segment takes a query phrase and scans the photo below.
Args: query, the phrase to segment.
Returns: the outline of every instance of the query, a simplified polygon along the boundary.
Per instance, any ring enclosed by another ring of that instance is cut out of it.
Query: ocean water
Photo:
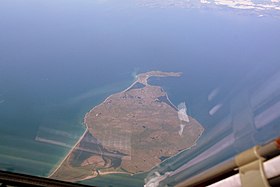
[[[42,176],[46,176],[63,158],[82,133],[84,129],[83,120],[84,114],[111,94],[123,90],[133,82],[135,74],[151,70],[172,71],[183,71],[183,76],[179,78],[155,78],[150,80],[151,84],[161,85],[167,91],[172,102],[176,105],[182,102],[186,102],[189,114],[196,118],[205,128],[207,132],[224,114],[219,117],[213,118],[209,116],[209,111],[215,103],[211,103],[207,99],[213,90],[219,90],[216,100],[225,102],[233,89],[238,85],[253,71],[259,71],[259,78],[279,70],[280,26],[278,19],[266,17],[260,18],[249,15],[237,15],[231,12],[223,11],[214,12],[205,10],[172,8],[152,8],[140,6],[136,3],[125,1],[120,2],[106,1],[80,1],[70,0],[52,1],[44,0],[40,1],[32,0],[21,1],[17,0],[1,0],[0,5],[0,160],[0,169],[5,170]],[[105,185],[97,179],[92,180],[92,184]],[[111,177],[107,175],[104,180]]]

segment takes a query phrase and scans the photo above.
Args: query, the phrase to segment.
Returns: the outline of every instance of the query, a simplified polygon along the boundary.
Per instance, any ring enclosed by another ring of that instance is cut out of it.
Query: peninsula
[[[120,173],[125,174],[134,174],[148,171],[164,159],[173,156],[179,152],[193,146],[203,132],[203,128],[196,120],[189,116],[188,121],[184,121],[178,117],[178,110],[169,99],[167,94],[160,86],[150,85],[147,80],[151,77],[179,77],[182,73],[172,72],[151,71],[137,75],[136,81],[129,87],[121,92],[113,94],[104,101],[100,105],[96,106],[85,115],[84,122],[86,126],[86,130],[79,140],[68,153],[64,159],[49,176],[51,178],[68,181],[79,181],[95,177],[102,175]],[[185,128],[182,130],[182,123]]]

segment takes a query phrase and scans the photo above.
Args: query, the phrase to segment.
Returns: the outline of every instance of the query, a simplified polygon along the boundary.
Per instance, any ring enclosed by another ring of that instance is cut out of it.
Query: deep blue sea
[[[280,63],[280,20],[275,18],[267,17],[260,18],[252,15],[237,15],[232,12],[176,8],[153,8],[140,6],[136,3],[125,1],[119,2],[82,0],[84,1],[68,0],[53,1],[45,0],[1,0],[0,5],[0,169],[35,175],[46,176],[63,158],[82,133],[84,129],[83,120],[85,113],[98,104],[111,94],[123,90],[133,82],[135,74],[152,70],[171,71],[178,71],[183,72],[183,76],[179,78],[155,78],[150,80],[151,84],[159,84],[167,91],[172,102],[176,105],[182,102],[186,102],[189,114],[196,118],[208,130],[219,118],[210,119],[208,112],[213,106],[207,99],[213,90],[220,90],[218,96],[220,101],[226,98],[236,85],[240,85],[245,77],[252,72],[258,71],[261,78],[277,71]]]

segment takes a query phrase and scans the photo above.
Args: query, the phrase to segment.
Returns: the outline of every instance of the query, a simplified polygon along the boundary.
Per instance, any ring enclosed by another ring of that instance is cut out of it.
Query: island
[[[118,93],[112,94],[103,102],[92,109],[85,115],[84,122],[86,126],[85,132],[61,162],[49,175],[50,178],[74,182],[92,178],[103,175],[110,174],[118,174],[122,173],[131,175],[149,171],[164,160],[173,156],[182,151],[194,146],[204,130],[197,120],[186,114],[186,109],[179,110],[169,99],[167,94],[162,87],[148,83],[149,77],[179,77],[182,73],[173,72],[149,71],[138,75],[134,83],[126,89]]]

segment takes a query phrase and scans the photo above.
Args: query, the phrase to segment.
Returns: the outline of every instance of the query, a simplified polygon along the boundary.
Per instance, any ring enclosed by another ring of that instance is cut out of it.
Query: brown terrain
[[[91,110],[85,117],[84,122],[87,128],[84,134],[61,163],[49,176],[52,178],[69,181],[77,181],[107,174],[118,173],[136,174],[136,173],[149,171],[153,167],[158,164],[164,159],[173,156],[179,152],[193,146],[203,132],[203,127],[193,118],[189,117],[190,121],[186,124],[183,133],[179,134],[181,124],[187,123],[178,119],[178,110],[169,100],[166,92],[159,86],[148,85],[148,79],[153,76],[157,77],[180,76],[180,73],[168,72],[152,71],[137,75],[137,80],[128,88],[122,92],[116,93],[110,96],[102,103]]]

